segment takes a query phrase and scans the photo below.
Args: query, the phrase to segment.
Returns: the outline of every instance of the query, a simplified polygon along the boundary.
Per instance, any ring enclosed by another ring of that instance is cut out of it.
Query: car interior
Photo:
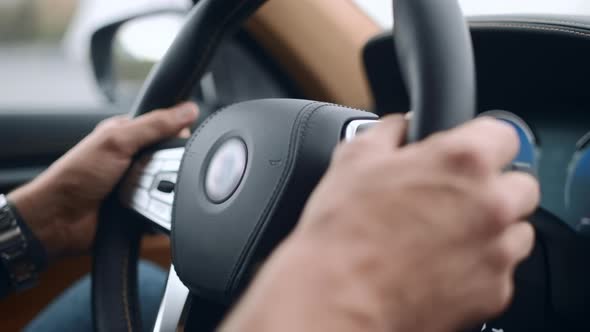
[[[388,114],[414,111],[407,144],[480,116],[492,116],[515,127],[522,146],[510,168],[536,175],[542,188],[542,207],[529,219],[537,231],[534,252],[517,270],[515,296],[509,308],[494,320],[475,326],[471,331],[590,331],[590,268],[585,257],[590,251],[590,115],[584,110],[590,106],[586,85],[590,72],[590,15],[525,14],[464,16],[457,0],[394,0],[393,29],[385,28],[352,0],[196,0],[184,9],[149,9],[122,16],[93,28],[87,51],[90,72],[106,104],[99,109],[41,109],[0,111],[0,191],[5,193],[33,179],[104,120],[116,113],[138,115],[188,99],[196,101],[203,112],[189,139],[164,142],[141,153],[105,208],[106,214],[99,227],[93,256],[61,260],[44,273],[37,288],[12,295],[0,303],[0,325],[18,331],[71,282],[90,272],[93,278],[93,314],[96,330],[213,331],[251,281],[261,263],[296,224],[307,198],[325,171],[335,146],[356,136]],[[121,58],[121,39],[132,23],[162,16],[179,18],[181,23],[170,44],[153,60],[134,63]],[[136,272],[139,257],[152,260],[170,272],[154,326],[139,326]],[[142,74],[129,74],[132,66]]]

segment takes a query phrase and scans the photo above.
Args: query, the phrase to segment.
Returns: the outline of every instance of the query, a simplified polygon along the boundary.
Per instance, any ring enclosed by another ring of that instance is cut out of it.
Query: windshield
[[[502,14],[549,14],[582,15],[590,15],[590,1],[586,0],[459,0],[464,11],[467,16],[479,15]],[[353,0],[372,17],[378,21],[384,28],[390,28],[392,25],[391,10],[392,0]]]

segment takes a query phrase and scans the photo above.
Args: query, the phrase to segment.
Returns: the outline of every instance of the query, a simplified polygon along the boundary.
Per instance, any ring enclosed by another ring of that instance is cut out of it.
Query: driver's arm
[[[134,119],[123,116],[111,118],[98,125],[94,131],[37,178],[8,195],[8,200],[18,212],[23,229],[30,231],[29,238],[30,243],[38,244],[41,249],[37,255],[45,255],[50,262],[61,257],[85,253],[91,248],[94,238],[99,209],[103,201],[113,189],[130,165],[133,156],[143,148],[179,134],[184,129],[194,122],[198,114],[197,106],[192,103],[184,103],[169,109],[157,110]],[[10,279],[5,268],[0,265],[0,297],[10,291]]]

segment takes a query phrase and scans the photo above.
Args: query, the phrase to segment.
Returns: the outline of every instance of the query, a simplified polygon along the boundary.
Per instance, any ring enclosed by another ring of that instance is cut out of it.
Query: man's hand
[[[173,108],[154,111],[134,119],[123,116],[109,119],[98,125],[93,132],[54,164],[45,172],[32,182],[18,189],[9,195],[9,199],[15,204],[24,219],[45,247],[50,258],[82,253],[89,250],[93,242],[99,209],[104,199],[113,189],[130,165],[132,157],[141,149],[178,134],[185,128],[194,122],[198,113],[196,105],[192,103],[184,103]]]
[[[331,167],[311,198],[295,231],[269,260],[225,327],[227,331],[445,331],[454,331],[499,313],[509,304],[513,291],[513,275],[516,265],[530,254],[534,240],[533,228],[524,221],[539,204],[539,185],[532,176],[521,173],[501,173],[502,169],[515,157],[519,147],[518,137],[511,127],[490,118],[477,119],[459,128],[435,135],[419,143],[400,148],[405,136],[406,123],[401,116],[385,118],[380,125],[336,149]]]

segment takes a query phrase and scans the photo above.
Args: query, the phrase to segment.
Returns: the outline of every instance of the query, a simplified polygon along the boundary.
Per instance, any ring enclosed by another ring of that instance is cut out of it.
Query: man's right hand
[[[540,195],[537,180],[524,173],[502,173],[502,169],[514,158],[519,148],[519,138],[511,127],[493,119],[481,118],[450,131],[436,134],[421,142],[401,147],[406,131],[406,121],[400,116],[387,117],[380,125],[338,148],[328,172],[310,199],[298,227],[267,263],[226,326],[228,330],[253,331],[280,330],[333,331],[454,331],[500,313],[510,302],[513,292],[513,276],[516,265],[530,254],[534,240],[533,228],[525,220],[537,207]]]

